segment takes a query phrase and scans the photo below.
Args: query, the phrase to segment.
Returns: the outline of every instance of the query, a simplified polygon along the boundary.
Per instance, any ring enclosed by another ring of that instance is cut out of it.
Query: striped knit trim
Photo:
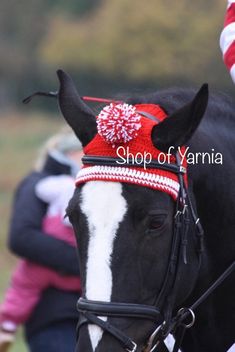
[[[235,41],[233,41],[227,50],[224,55],[224,60],[225,64],[229,70],[230,70],[233,65],[235,62]],[[234,28],[235,30],[235,25]],[[234,33],[235,35],[235,32]]]
[[[234,63],[230,70],[230,74],[234,83],[235,83],[235,63]]]
[[[175,201],[178,195],[179,189],[180,188],[179,183],[165,176],[154,174],[141,170],[137,170],[125,167],[115,167],[105,166],[95,165],[97,166],[86,167],[80,170],[76,178],[76,187],[80,184],[88,181],[99,180],[128,183],[135,184],[166,192],[167,193],[172,196]]]
[[[234,8],[235,4],[234,1],[229,4],[228,2],[228,4],[226,14],[224,22],[224,27],[228,25],[233,22],[234,22]]]
[[[228,6],[226,7],[230,7],[234,2],[235,4],[235,0],[228,0]]]
[[[225,55],[230,46],[234,41],[235,37],[235,22],[228,24],[223,30],[220,37],[220,45],[223,55]]]
[[[228,0],[228,4],[226,14],[225,16],[224,27],[221,33],[220,38],[220,47],[223,55],[223,59],[226,66],[230,72],[233,81],[235,82],[235,73],[234,69],[235,59],[235,0]]]

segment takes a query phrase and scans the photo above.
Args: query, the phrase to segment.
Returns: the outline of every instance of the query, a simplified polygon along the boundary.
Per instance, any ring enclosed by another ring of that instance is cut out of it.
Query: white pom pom
[[[140,129],[141,125],[140,119],[141,119],[140,115],[136,112],[136,108],[133,106],[125,103],[116,105],[112,103],[104,108],[103,109],[98,116],[97,122],[98,132],[106,141],[107,143],[116,144],[122,143],[126,143],[135,138],[138,134],[138,130]]]

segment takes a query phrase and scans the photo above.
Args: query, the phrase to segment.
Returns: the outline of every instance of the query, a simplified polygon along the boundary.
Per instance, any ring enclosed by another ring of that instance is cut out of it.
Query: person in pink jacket
[[[4,335],[0,341],[0,352],[4,352],[8,350],[10,343],[14,340],[14,336],[18,326],[26,322],[29,318],[34,309],[38,303],[44,290],[51,286],[66,291],[74,291],[81,292],[81,287],[80,278],[76,276],[63,275],[49,268],[37,264],[28,260],[20,259],[11,279],[11,284],[6,292],[5,299],[0,308],[0,325],[4,330],[8,332],[4,339]],[[35,188],[36,196],[41,200],[47,204],[47,213],[43,220],[42,226],[44,233],[66,242],[72,246],[76,247],[76,241],[72,226],[66,216],[66,208],[75,188],[74,177],[63,174],[61,175],[54,175],[45,177],[38,182]]]

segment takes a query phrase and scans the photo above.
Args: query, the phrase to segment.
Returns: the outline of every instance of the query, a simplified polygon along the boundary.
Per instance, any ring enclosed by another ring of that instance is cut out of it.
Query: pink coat
[[[64,275],[46,267],[43,267],[27,260],[19,260],[18,264],[11,278],[11,284],[5,295],[5,300],[0,309],[0,322],[10,322],[16,325],[24,323],[30,316],[40,299],[42,292],[50,286],[63,290],[80,292],[81,288],[81,283],[79,277]],[[73,230],[67,219],[64,222],[65,207],[72,195],[74,188],[74,180],[69,176],[49,176],[38,183],[36,191],[38,197],[45,201],[49,202],[48,213],[44,220],[43,227],[44,232],[49,235],[68,242],[71,246],[76,246],[76,242]]]

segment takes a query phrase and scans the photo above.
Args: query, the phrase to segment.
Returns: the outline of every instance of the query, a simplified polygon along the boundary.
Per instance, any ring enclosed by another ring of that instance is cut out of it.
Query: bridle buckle
[[[144,351],[147,352],[153,352],[156,348],[158,345],[160,341],[158,340],[153,346],[154,340],[161,330],[163,331],[163,329],[165,325],[165,320],[163,323],[156,328],[150,336],[148,340],[147,345]]]
[[[184,166],[180,165],[180,173],[185,174],[186,174],[186,168]]]
[[[187,329],[190,328],[194,325],[195,321],[195,315],[192,309],[188,308],[183,308],[179,309],[179,310],[177,314],[177,317],[182,321],[179,323]],[[191,316],[191,320],[188,324],[184,323],[183,322],[183,321],[189,314]],[[185,318],[184,317],[185,314]]]
[[[133,345],[133,348],[131,349],[126,349],[127,352],[136,352],[137,348],[137,344],[133,341],[131,341]]]

